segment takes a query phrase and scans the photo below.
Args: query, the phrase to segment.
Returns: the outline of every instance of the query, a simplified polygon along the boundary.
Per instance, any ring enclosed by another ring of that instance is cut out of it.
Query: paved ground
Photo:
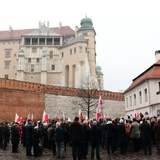
[[[56,156],[53,156],[51,151],[47,149],[44,148],[43,151],[43,155],[40,157],[36,158],[32,156],[33,157],[27,157],[25,154],[25,147],[24,149],[21,143],[19,146],[19,153],[11,153],[11,145],[10,143],[6,150],[4,150],[0,149],[0,160],[52,160],[56,159]],[[160,155],[157,155],[155,146],[153,144],[152,149],[152,154],[150,157],[149,155],[145,156],[144,157],[143,150],[140,151],[135,153],[131,152],[129,149],[125,156],[123,156],[119,154],[119,150],[116,150],[115,154],[113,155],[108,155],[105,149],[101,149],[100,154],[101,152],[101,158],[104,160],[160,160]],[[72,160],[71,153],[71,147],[68,146],[67,150],[65,156],[66,154],[66,160]],[[88,155],[88,160],[90,160],[90,155]],[[130,150],[132,148],[131,146]]]

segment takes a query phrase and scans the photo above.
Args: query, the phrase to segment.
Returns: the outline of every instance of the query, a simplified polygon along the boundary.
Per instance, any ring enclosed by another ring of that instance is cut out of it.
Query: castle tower
[[[95,47],[96,43],[95,36],[96,34],[95,29],[94,31],[92,20],[86,16],[86,17],[82,19],[80,24],[81,26],[77,31],[77,35],[79,36],[83,35],[86,40],[87,40],[88,44],[87,48],[86,48],[88,56],[88,61],[90,69],[90,73],[92,77],[96,77],[96,45]]]

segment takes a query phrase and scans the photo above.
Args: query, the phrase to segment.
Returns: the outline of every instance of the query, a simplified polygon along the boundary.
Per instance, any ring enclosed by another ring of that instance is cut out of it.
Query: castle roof
[[[4,31],[0,31],[0,39],[1,41],[6,40],[17,40],[21,39],[21,35],[24,35],[34,31],[34,30],[38,30],[36,28],[34,29],[24,29],[16,30]],[[52,31],[56,34],[57,34],[65,36],[75,35],[75,33],[73,29],[72,29],[68,26],[61,26],[63,27],[58,27],[48,28]]]
[[[158,61],[154,64],[151,66],[146,70],[134,79],[133,80],[133,81],[129,87],[124,91],[124,93],[129,91],[135,87],[145,82],[146,80],[151,79],[160,79],[160,60]]]

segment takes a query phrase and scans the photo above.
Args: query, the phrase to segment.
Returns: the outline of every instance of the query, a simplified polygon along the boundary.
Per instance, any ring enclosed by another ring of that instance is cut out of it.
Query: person
[[[90,140],[90,128],[88,123],[90,123],[88,121],[84,121],[82,126],[84,138],[84,141],[82,145],[82,153],[83,159],[87,159],[88,152],[88,148]]]
[[[139,144],[140,140],[140,130],[139,129],[140,125],[137,121],[136,118],[133,118],[133,121],[131,125],[131,130],[130,137],[134,144],[134,152],[138,152],[140,149],[140,142]]]
[[[55,136],[55,140],[56,148],[57,158],[66,158],[64,155],[64,131],[62,127],[61,126],[60,122],[56,122],[56,127],[54,131]]]
[[[126,133],[124,121],[125,120],[121,119],[120,118],[119,123],[117,126],[118,135],[118,139],[120,150],[120,154],[123,155],[126,153],[126,135],[127,137]]]
[[[26,126],[25,125],[26,137],[26,156],[32,156],[31,149],[32,151],[33,139],[33,128],[34,130],[31,119],[28,119],[28,122]]]
[[[160,119],[158,116],[157,121],[157,122],[153,128],[155,135],[155,141],[157,150],[157,154],[160,154]]]
[[[10,135],[10,131],[8,122],[5,122],[4,126],[3,124],[2,133],[2,146],[3,150],[6,150],[7,145],[9,141]]]
[[[79,122],[79,117],[75,117],[74,121],[70,126],[70,141],[72,145],[72,152],[73,160],[76,160],[77,155],[78,156],[78,160],[81,160],[82,158],[82,148],[83,138],[84,140],[83,136],[83,132],[81,124]]]
[[[100,157],[99,147],[100,145],[101,135],[101,131],[99,127],[97,125],[97,121],[93,121],[93,125],[90,132],[90,137],[91,151],[91,160],[95,159],[94,158],[94,149],[96,149],[96,156],[97,160],[98,160],[102,159]]]
[[[148,123],[146,118],[143,118],[142,123],[140,125],[140,130],[142,138],[143,147],[144,151],[144,155],[147,155],[147,149],[149,153],[150,156],[152,154],[151,149],[151,142],[152,138],[151,140],[152,130],[151,125]]]
[[[20,134],[17,124],[14,124],[11,128],[11,137],[12,149],[12,153],[17,153],[18,151],[18,146],[20,138]]]
[[[38,129],[38,126],[35,126],[33,132],[33,147],[34,157],[37,157],[42,155],[42,148],[43,147],[39,146],[40,140],[40,133]]]
[[[113,124],[111,119],[109,119],[108,118],[107,123],[105,126],[105,134],[106,142],[105,140],[106,143],[107,153],[110,154],[110,149],[113,155],[115,151],[115,139],[116,135],[115,137],[116,133],[116,128],[114,124]]]

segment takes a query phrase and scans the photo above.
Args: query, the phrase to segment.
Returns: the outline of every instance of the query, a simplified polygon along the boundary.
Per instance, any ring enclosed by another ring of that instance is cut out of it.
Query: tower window
[[[55,70],[55,65],[51,65],[51,70]]]

